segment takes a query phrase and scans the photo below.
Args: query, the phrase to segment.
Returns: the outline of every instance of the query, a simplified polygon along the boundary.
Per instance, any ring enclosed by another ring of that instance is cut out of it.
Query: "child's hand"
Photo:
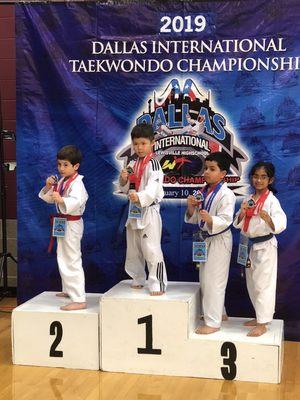
[[[198,201],[197,200],[194,196],[190,195],[187,198],[187,213],[190,218],[194,213],[195,210],[198,205]]]
[[[128,196],[129,200],[134,203],[138,203],[139,202],[139,198],[136,192],[134,191],[133,191],[129,193]]]
[[[261,210],[259,214],[262,219],[267,223],[269,223],[271,220],[272,222],[271,218],[268,213],[264,210]]]
[[[262,219],[266,222],[268,222],[268,221],[270,218],[269,214],[264,210],[261,210],[259,214]]]
[[[249,201],[245,200],[241,203],[241,209],[240,207],[241,213],[242,214],[244,215],[249,207],[248,202]]]
[[[47,189],[50,189],[53,185],[57,183],[56,177],[53,175],[49,177],[46,180],[46,185]]]
[[[200,210],[199,212],[201,219],[202,220],[209,224],[212,224],[212,218],[209,213],[205,210],[201,209],[203,210]]]
[[[276,230],[275,229],[272,219],[268,213],[264,210],[262,210],[261,212],[260,210],[259,216],[270,226],[272,230]]]
[[[57,192],[53,192],[53,199],[55,203],[60,204],[64,203],[64,201],[60,194]]]
[[[129,174],[128,173],[127,169],[126,168],[122,169],[122,170],[120,174],[120,178],[122,186],[123,186],[127,183]]]
[[[189,206],[193,207],[194,205],[194,207],[198,206],[199,202],[198,201],[194,196],[190,195],[187,198],[187,203],[189,208]]]

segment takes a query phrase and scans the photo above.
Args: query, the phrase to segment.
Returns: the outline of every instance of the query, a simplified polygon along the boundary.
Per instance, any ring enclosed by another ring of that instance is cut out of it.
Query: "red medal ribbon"
[[[78,173],[76,172],[66,181],[63,180],[60,184],[55,187],[54,186],[54,191],[56,191],[60,193],[62,195],[66,192],[71,183],[75,180],[78,175]]]
[[[129,181],[135,185],[135,190],[138,191],[141,181],[144,171],[147,165],[150,161],[153,156],[152,152],[143,158],[138,158],[135,162],[134,166],[133,167],[134,173],[130,175],[129,176]]]
[[[243,229],[241,229],[245,232],[247,232],[249,225],[251,219],[253,215],[258,215],[262,209],[265,201],[267,198],[270,192],[267,188],[261,195],[255,203],[255,206],[246,210],[244,223],[243,225]]]

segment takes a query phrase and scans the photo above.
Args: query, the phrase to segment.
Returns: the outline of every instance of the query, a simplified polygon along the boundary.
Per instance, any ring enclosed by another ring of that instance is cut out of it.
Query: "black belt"
[[[275,235],[272,233],[270,233],[270,234],[262,236],[260,236],[252,238],[248,238],[249,240],[249,244],[252,245],[257,243],[261,243],[269,240]]]
[[[207,239],[208,238],[216,236],[221,234],[227,231],[231,228],[231,226],[230,224],[227,228],[220,232],[214,234],[210,234],[206,231],[200,229],[199,231],[195,233],[195,236],[199,235],[198,236],[200,239],[200,241],[203,241]]]

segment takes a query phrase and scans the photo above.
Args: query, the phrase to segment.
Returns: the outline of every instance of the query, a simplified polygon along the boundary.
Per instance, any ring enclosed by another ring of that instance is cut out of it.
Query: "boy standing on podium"
[[[62,148],[57,154],[57,166],[61,177],[60,181],[53,175],[47,178],[45,186],[39,193],[39,197],[47,203],[55,203],[58,215],[51,217],[53,224],[51,243],[48,250],[51,250],[54,235],[57,239],[57,260],[60,274],[62,281],[62,292],[57,294],[58,297],[70,298],[71,302],[65,306],[59,307],[63,310],[68,311],[86,309],[85,281],[84,272],[82,267],[81,248],[81,240],[83,233],[83,223],[82,216],[88,196],[82,180],[83,176],[78,174],[78,170],[82,159],[82,155],[79,149],[71,144]]]
[[[121,171],[119,181],[121,192],[128,193],[129,205],[129,211],[126,226],[127,249],[126,256],[125,269],[129,276],[133,279],[132,288],[139,289],[146,285],[145,261],[149,270],[148,283],[150,295],[155,296],[161,295],[165,293],[167,284],[167,276],[163,254],[161,248],[161,239],[162,225],[160,213],[160,203],[164,196],[163,185],[163,173],[159,162],[153,157],[154,133],[151,125],[142,123],[135,126],[132,130],[131,134],[132,144],[137,158],[132,168],[128,166]]]
[[[198,262],[201,293],[202,312],[204,317],[204,325],[197,328],[196,333],[201,334],[208,334],[216,332],[220,329],[224,307],[225,293],[228,278],[230,261],[232,248],[232,235],[230,229],[233,219],[235,203],[235,195],[228,187],[224,179],[230,168],[230,162],[225,153],[219,152],[214,152],[205,158],[204,177],[206,185],[201,192],[202,199],[200,203],[194,196],[189,196],[187,200],[187,209],[185,217],[185,222],[198,225],[197,237],[192,247],[198,248],[198,253],[201,254],[201,262]]]

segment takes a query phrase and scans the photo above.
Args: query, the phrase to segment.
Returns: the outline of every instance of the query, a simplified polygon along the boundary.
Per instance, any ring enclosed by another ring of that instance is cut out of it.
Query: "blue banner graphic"
[[[60,289],[55,254],[46,254],[50,232],[49,215],[54,209],[40,200],[37,195],[47,176],[56,173],[56,152],[64,145],[75,144],[83,151],[84,159],[80,168],[89,196],[84,219],[84,235],[82,243],[87,292],[104,292],[124,278],[126,200],[115,188],[120,169],[135,159],[130,142],[130,131],[137,122],[145,121],[153,124],[155,131],[155,153],[164,171],[165,199],[162,204],[163,233],[162,242],[169,280],[198,281],[198,273],[192,262],[192,227],[184,223],[185,199],[203,186],[203,167],[205,157],[213,151],[222,151],[231,159],[231,168],[226,180],[239,201],[250,191],[248,175],[250,167],[258,160],[271,161],[275,166],[278,197],[288,217],[288,229],[279,236],[279,260],[276,317],[285,319],[286,339],[300,340],[300,259],[299,246],[300,122],[299,70],[300,66],[300,3],[296,0],[290,0],[288,6],[284,0],[231,2],[164,2],[160,5],[83,3],[29,4],[16,4],[17,54],[18,246],[19,250],[18,295],[20,303],[42,291]],[[230,316],[250,316],[254,314],[237,262],[237,235],[236,231],[225,305]]]

